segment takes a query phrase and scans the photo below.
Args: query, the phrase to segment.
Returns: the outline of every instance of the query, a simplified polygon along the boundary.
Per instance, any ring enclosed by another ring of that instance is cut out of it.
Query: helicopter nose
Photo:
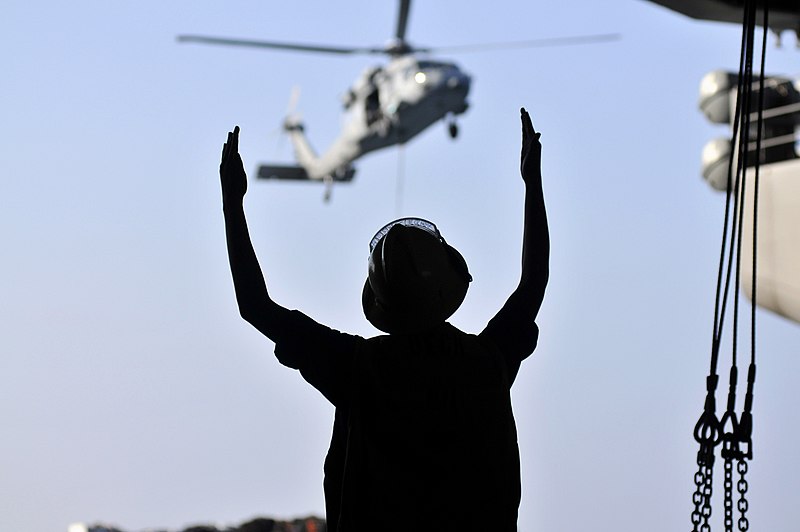
[[[459,73],[454,73],[449,76],[446,82],[448,88],[453,89],[457,89],[468,90],[470,86],[471,81],[471,77],[461,72],[457,72]]]

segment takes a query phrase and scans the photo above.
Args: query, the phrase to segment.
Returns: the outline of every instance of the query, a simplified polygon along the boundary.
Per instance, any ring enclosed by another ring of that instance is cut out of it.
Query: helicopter
[[[360,54],[389,56],[389,61],[385,65],[366,68],[342,97],[343,110],[349,116],[338,137],[323,154],[317,155],[306,136],[303,122],[291,114],[284,119],[283,126],[293,145],[297,165],[263,165],[258,168],[258,178],[270,179],[325,182],[327,187],[325,198],[329,199],[332,183],[352,181],[355,173],[353,162],[367,153],[395,145],[403,145],[435,123],[446,119],[449,136],[454,140],[458,135],[457,117],[469,108],[468,98],[472,77],[453,62],[433,59],[427,55],[435,51],[470,51],[490,49],[590,43],[618,39],[618,34],[608,34],[432,48],[413,46],[405,39],[411,0],[400,0],[394,36],[385,47],[347,47],[214,37],[198,35],[179,35],[177,41],[222,45],[226,45],[342,55]]]

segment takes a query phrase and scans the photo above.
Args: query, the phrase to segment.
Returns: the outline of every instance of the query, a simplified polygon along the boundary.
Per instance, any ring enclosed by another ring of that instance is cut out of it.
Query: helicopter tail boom
[[[271,180],[298,181],[307,181],[324,182],[320,179],[312,179],[302,166],[270,165],[260,165],[256,176],[260,179]],[[334,173],[330,178],[335,182],[351,182],[355,173],[354,167],[349,167],[346,171]]]

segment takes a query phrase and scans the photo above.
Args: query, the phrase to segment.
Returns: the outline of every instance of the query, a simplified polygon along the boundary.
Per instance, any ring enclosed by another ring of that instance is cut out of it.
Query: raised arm
[[[247,190],[247,178],[238,148],[239,126],[229,133],[223,149],[220,170],[220,174],[228,255],[240,314],[243,318],[266,336],[277,342],[282,332],[286,330],[289,311],[276,303],[270,298],[262,272],[252,245],[246,221],[243,205],[243,200]]]
[[[542,187],[540,134],[534,131],[528,111],[521,109],[522,132],[521,172],[525,188],[524,213],[524,227],[522,249],[522,266],[519,284],[498,313],[492,318],[482,334],[491,338],[501,349],[508,359],[512,382],[520,362],[534,350],[538,337],[538,330],[535,320],[542,303],[549,275],[549,234]]]
[[[549,278],[549,259],[550,245],[546,211],[543,193],[541,167],[541,152],[540,133],[535,132],[529,115],[523,107],[521,111],[522,131],[521,173],[525,185],[524,224],[521,277],[519,285],[507,302],[506,307],[510,304],[527,319],[533,320],[538,314]]]
[[[247,178],[238,148],[239,127],[236,127],[229,135],[223,148],[220,173],[228,254],[240,315],[263,334],[276,343],[275,355],[282,364],[300,371],[306,381],[316,388],[335,405],[343,404],[348,398],[350,368],[354,354],[357,337],[338,332],[316,322],[300,312],[288,310],[271,299],[249,235],[242,202],[247,189]]]

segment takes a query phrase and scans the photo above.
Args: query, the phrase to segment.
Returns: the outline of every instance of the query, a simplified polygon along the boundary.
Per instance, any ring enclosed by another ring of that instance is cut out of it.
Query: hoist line
[[[741,254],[746,186],[746,171],[748,167],[749,137],[753,115],[750,111],[752,107],[752,91],[754,87],[752,65],[757,10],[755,4],[747,4],[747,35],[744,72],[740,72],[739,86],[745,88],[742,93],[742,103],[737,105],[744,117],[739,133],[737,172],[737,186],[733,188],[736,195],[734,214],[734,233],[736,237],[736,259],[735,286],[739,286],[741,278]],[[744,443],[748,446],[745,456],[751,456],[751,442],[752,420],[750,413],[752,402],[752,390],[755,377],[755,297],[751,306],[751,363],[748,372],[747,394],[741,420],[737,420],[735,411],[738,376],[737,357],[738,349],[739,295],[734,296],[733,330],[732,339],[732,360],[729,378],[729,389],[726,410],[720,422],[720,427],[723,431],[723,455],[726,459],[743,456],[739,444]],[[756,124],[757,130],[753,209],[754,221],[757,216],[757,201],[758,179],[760,175],[760,154],[762,131],[764,99],[764,79],[766,44],[766,36],[768,25],[766,6],[764,16],[764,28],[761,45],[761,61],[758,90],[759,92],[757,120]],[[751,282],[751,289],[756,288],[756,254],[757,238],[755,234],[757,227],[757,221],[753,228],[753,268]],[[748,138],[743,138],[742,131],[748,132]],[[729,422],[731,429],[725,430]],[[729,262],[734,256],[732,252]]]
[[[739,191],[744,189],[744,178],[743,173],[748,156],[746,147],[742,150],[743,145],[741,131],[749,131],[752,117],[761,116],[747,111],[751,105],[751,90],[754,84],[752,80],[752,54],[753,50],[756,9],[754,5],[751,9],[744,9],[745,17],[743,21],[742,46],[740,57],[739,78],[731,144],[740,148],[737,152],[732,149],[729,158],[725,213],[715,300],[714,326],[712,337],[712,353],[710,369],[710,377],[717,375],[718,358],[730,290],[731,270],[740,250],[743,200]],[[738,152],[735,179],[732,178],[734,157]],[[731,195],[734,199],[733,218],[731,221],[730,207]],[[731,247],[728,248],[728,231],[731,226]],[[737,269],[736,280],[738,285],[739,273]],[[762,58],[766,49],[762,47]],[[724,261],[727,250],[728,260]],[[763,104],[759,109],[763,114]],[[737,242],[734,250],[733,240]],[[723,271],[725,281],[723,290]],[[763,88],[759,93],[763,95]],[[763,101],[762,95],[759,101]]]
[[[754,2],[749,2],[746,6],[747,15],[746,28],[746,39],[745,68],[743,74],[740,74],[739,84],[743,87],[743,96],[740,108],[743,118],[739,133],[737,147],[738,151],[737,166],[737,189],[735,193],[735,201],[736,207],[734,217],[736,226],[734,230],[736,245],[735,253],[731,250],[731,260],[735,260],[734,289],[740,286],[741,276],[741,254],[743,231],[744,213],[748,159],[749,155],[748,144],[752,121],[750,110],[752,106],[752,92],[753,86],[752,75],[756,7]],[[739,314],[740,297],[737,290],[733,296],[732,341],[731,386],[729,393],[733,396],[732,400],[735,404],[735,392],[736,384],[735,377],[738,373],[737,366]],[[734,409],[735,405],[729,405],[728,412]]]
[[[756,318],[757,286],[757,251],[759,196],[760,174],[760,162],[763,132],[762,127],[764,116],[764,96],[766,55],[769,0],[765,0],[762,23],[764,30],[762,38],[761,61],[759,80],[758,129],[756,143],[756,152],[759,159],[755,165],[753,199],[752,260],[751,299],[751,365],[755,367],[756,357]]]
[[[732,266],[735,262],[734,286],[739,287],[741,275],[741,254],[746,184],[747,153],[746,148],[751,124],[749,110],[751,106],[752,90],[752,64],[755,24],[755,5],[749,1],[744,10],[742,50],[740,54],[740,65],[737,89],[736,111],[739,115],[735,121],[731,142],[738,150],[732,148],[729,163],[728,202],[732,191],[734,205],[724,291],[719,327],[715,341],[715,350],[712,354],[712,372],[716,372],[716,367],[722,335],[722,328],[730,286]],[[729,375],[729,384],[726,408],[716,428],[719,432],[720,439],[712,442],[716,446],[721,440],[723,444],[722,455],[726,462],[726,471],[730,470],[732,456],[738,452],[738,441],[739,425],[735,410],[738,381],[737,352],[739,304],[738,291],[733,294],[732,359]],[[727,487],[729,483],[726,476],[726,490],[725,521],[727,531],[732,525]],[[734,186],[730,187],[730,177],[733,167],[732,156],[738,153]],[[714,413],[706,413],[707,422],[713,423]],[[707,408],[715,403],[713,398],[707,399]],[[708,393],[714,396],[715,392],[709,388]]]
[[[395,196],[395,205],[396,217],[400,218],[402,214],[404,190],[405,170],[405,155],[404,144],[399,144],[398,149],[397,170]]]
[[[768,1],[764,2],[762,26],[761,63],[757,89],[753,81],[753,61],[758,7],[756,0],[745,0],[743,12],[743,26],[739,68],[727,174],[725,213],[716,288],[710,372],[706,380],[707,392],[703,411],[694,429],[694,436],[700,447],[697,456],[698,469],[694,479],[696,488],[693,496],[694,510],[692,514],[693,532],[710,532],[711,502],[713,490],[713,470],[716,446],[721,443],[725,469],[724,498],[724,524],[726,532],[732,532],[734,524],[733,513],[733,461],[736,461],[740,480],[735,484],[740,496],[737,506],[740,516],[737,522],[739,532],[749,529],[746,473],[748,468],[747,460],[752,459],[752,394],[755,377],[756,330],[755,325],[756,285],[758,189],[759,185],[764,113],[765,60],[768,25]],[[756,132],[753,191],[753,266],[751,284],[751,360],[748,372],[747,393],[741,416],[737,421],[736,398],[738,375],[737,362],[740,294],[737,290],[741,283],[741,254],[743,242],[747,173],[752,123],[756,120]],[[732,352],[727,407],[721,419],[717,418],[715,397],[718,380],[717,369],[729,294],[733,299]],[[754,105],[753,90],[758,90],[757,113],[750,112]],[[732,276],[734,281],[734,291],[731,295]]]
[[[734,156],[735,152],[731,148],[729,156],[727,176],[726,196],[721,247],[717,279],[712,340],[712,350],[709,377],[709,381],[716,380],[719,349],[727,299],[730,273],[730,259],[728,263],[728,269],[725,275],[726,279],[724,293],[722,293],[723,281],[723,273],[725,269],[725,259],[728,241],[728,231],[731,214],[731,203]],[[742,83],[737,83],[737,92],[732,133],[732,146],[736,145],[741,117],[739,101],[740,103],[743,90]],[[747,10],[743,10],[744,14],[742,37],[740,52],[739,75],[741,80],[745,58],[746,42]],[[711,387],[712,383],[710,381],[706,387]]]
[[[757,147],[753,187],[752,269],[751,288],[751,358],[748,370],[747,385],[744,405],[739,422],[739,443],[745,443],[747,447],[746,451],[739,450],[737,469],[739,469],[741,479],[739,484],[741,517],[739,521],[739,530],[748,530],[749,523],[745,515],[747,507],[747,501],[745,497],[747,489],[747,483],[744,477],[748,467],[745,459],[752,459],[752,414],[753,392],[756,375],[756,313],[757,291],[757,233],[758,205],[760,177],[761,148],[764,100],[765,65],[768,22],[769,0],[765,0],[763,11],[763,30],[761,56],[761,66],[759,76],[758,124],[756,143]],[[741,506],[741,501],[744,501],[744,507]]]
[[[746,397],[741,417],[737,423],[735,408],[738,373],[737,360],[738,347],[739,297],[735,295],[734,304],[732,346],[732,359],[727,409],[720,423],[723,429],[728,419],[732,422],[731,430],[723,435],[727,448],[722,450],[728,454],[733,453],[738,457],[745,456],[750,458],[752,454],[751,444],[752,424],[751,413],[755,375],[757,276],[757,233],[758,193],[760,177],[760,165],[764,99],[765,61],[766,55],[766,39],[768,24],[768,5],[764,4],[763,27],[758,87],[758,108],[756,116],[756,144],[754,168],[753,197],[753,238],[751,284],[751,357],[748,373]],[[745,87],[740,108],[744,116],[739,132],[737,175],[737,186],[734,191],[742,190],[735,202],[734,219],[738,218],[738,224],[734,221],[736,236],[736,275],[735,285],[739,287],[741,278],[741,255],[746,185],[746,171],[748,167],[749,147],[749,138],[745,139],[741,132],[750,133],[753,115],[750,111],[752,104],[753,77],[752,62],[757,10],[755,4],[748,4],[746,68],[740,80],[741,87]],[[747,450],[744,454],[739,446],[740,442],[747,445]],[[738,183],[740,174],[742,183]]]

